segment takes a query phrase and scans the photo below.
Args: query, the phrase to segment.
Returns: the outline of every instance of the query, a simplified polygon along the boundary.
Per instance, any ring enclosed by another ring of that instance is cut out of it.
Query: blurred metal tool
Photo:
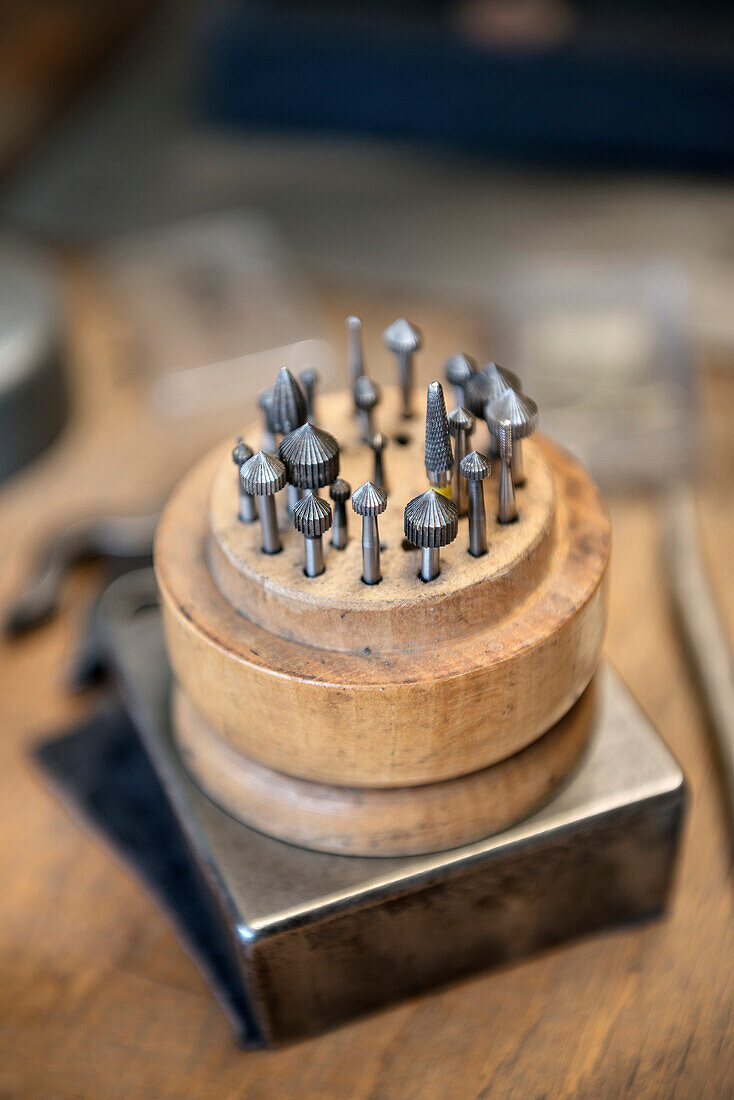
[[[400,388],[401,392],[401,414],[404,420],[412,417],[413,358],[415,352],[422,347],[422,334],[420,330],[404,319],[398,319],[383,332],[383,343],[397,357]]]
[[[57,612],[64,582],[72,569],[79,564],[97,559],[107,559],[113,566],[114,572],[141,567],[152,560],[153,537],[158,520],[158,513],[141,517],[127,517],[109,516],[82,520],[63,531],[42,550],[34,566],[27,586],[6,613],[3,626],[6,637],[17,637],[42,624]]]
[[[674,606],[686,652],[696,679],[716,751],[732,846],[734,854],[734,668],[730,646],[710,588],[699,549],[694,497],[691,489],[672,490],[665,505],[664,548]]]

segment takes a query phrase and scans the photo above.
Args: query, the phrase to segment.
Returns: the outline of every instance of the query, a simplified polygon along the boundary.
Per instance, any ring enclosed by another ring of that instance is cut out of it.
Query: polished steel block
[[[653,916],[662,912],[670,886],[684,803],[684,780],[680,769],[613,669],[602,668],[598,718],[587,753],[570,781],[545,808],[509,830],[468,847],[427,856],[392,859],[343,857],[310,852],[267,837],[230,818],[198,788],[185,771],[173,744],[168,709],[170,682],[151,571],[121,577],[108,591],[100,611],[103,634],[136,724],[202,872],[231,954],[232,963],[263,1043],[283,1042],[326,1029],[359,1014],[477,970],[524,957],[550,945],[615,924]]]

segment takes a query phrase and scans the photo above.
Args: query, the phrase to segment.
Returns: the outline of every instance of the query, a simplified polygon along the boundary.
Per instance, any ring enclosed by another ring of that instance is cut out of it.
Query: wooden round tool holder
[[[504,526],[496,521],[499,461],[485,483],[489,552],[478,559],[468,553],[468,520],[460,518],[458,538],[441,552],[441,574],[428,584],[418,577],[420,552],[403,540],[404,504],[425,489],[423,417],[400,420],[397,391],[384,390],[377,424],[390,443],[384,454],[389,504],[380,521],[383,580],[371,587],[361,581],[361,519],[348,507],[351,538],[340,552],[324,536],[326,571],[316,579],[304,575],[304,544],[287,515],[285,490],[276,497],[283,551],[269,556],[260,550],[260,525],[238,519],[238,482],[229,440],[194,468],[176,490],[161,519],[154,553],[168,649],[175,680],[171,704],[175,737],[188,770],[210,797],[234,816],[267,834],[312,849],[348,855],[398,856],[443,850],[481,839],[528,815],[548,799],[574,768],[587,742],[594,718],[593,677],[599,661],[606,617],[605,576],[610,550],[610,523],[600,492],[579,464],[541,435],[523,442],[526,484],[517,490],[518,521]],[[360,441],[349,394],[322,395],[317,406],[317,422],[341,442],[341,475],[355,488],[372,476],[372,451]],[[480,423],[470,445],[486,451],[487,431]],[[259,424],[243,433],[255,451],[261,446]]]

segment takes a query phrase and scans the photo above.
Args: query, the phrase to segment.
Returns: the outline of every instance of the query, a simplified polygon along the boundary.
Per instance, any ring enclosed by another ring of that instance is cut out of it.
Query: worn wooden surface
[[[413,855],[455,848],[503,830],[544,804],[577,764],[589,739],[594,713],[594,684],[553,728],[523,750],[490,767],[453,779],[423,786],[380,789],[329,786],[297,779],[265,767],[233,750],[201,719],[180,688],[175,694],[173,706],[174,729],[186,766],[211,797],[237,818],[272,836],[321,851],[351,855],[380,856]]]
[[[693,794],[672,909],[666,919],[643,927],[610,932],[398,1006],[291,1049],[242,1055],[235,1049],[227,1022],[164,919],[134,881],[43,787],[24,755],[34,737],[82,717],[95,700],[66,698],[58,685],[88,585],[83,575],[68,588],[63,618],[17,645],[2,644],[0,667],[0,882],[0,1095],[15,1097],[252,1100],[398,1100],[505,1097],[519,1098],[726,1097],[734,1093],[734,899],[724,822],[705,730],[673,627],[659,550],[660,517],[655,501],[637,496],[611,501],[615,534],[607,651],[685,769]],[[734,641],[734,373],[713,371],[707,380],[708,471],[699,499],[702,530],[715,589]],[[63,462],[65,499],[48,495],[48,461],[0,493],[0,520],[6,541],[0,595],[6,599],[22,569],[23,549],[49,517],[38,513],[41,502],[58,515],[71,504],[73,458],[68,440]],[[481,355],[484,350],[465,322],[436,309],[403,301],[364,308],[367,350],[381,378],[389,378],[389,363],[380,352],[379,331],[399,310],[420,321],[439,358],[460,346]],[[101,395],[111,349],[88,293],[78,307],[77,359],[88,369],[88,398]],[[87,418],[87,431],[75,430],[78,451],[105,446],[101,418]],[[333,296],[330,315],[335,339],[354,301]],[[120,381],[111,416],[122,417],[125,389]]]

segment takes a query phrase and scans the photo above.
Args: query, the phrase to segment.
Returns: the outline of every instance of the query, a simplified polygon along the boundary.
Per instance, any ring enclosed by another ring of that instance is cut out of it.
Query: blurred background
[[[8,878],[27,885],[5,899],[7,928],[22,927],[33,882],[46,881],[76,842],[53,839],[57,809],[27,781],[24,746],[33,735],[80,718],[95,696],[68,693],[88,686],[101,671],[89,631],[96,596],[108,575],[147,559],[156,514],[176,480],[204,450],[255,415],[257,394],[281,366],[316,365],[324,390],[346,382],[346,315],[362,316],[366,361],[377,380],[395,380],[380,333],[394,318],[406,315],[425,331],[418,380],[442,379],[444,359],[455,350],[517,370],[540,407],[541,427],[587,462],[611,501],[615,534],[609,653],[693,779],[694,797],[709,792],[692,824],[712,877],[694,873],[683,909],[691,914],[722,889],[726,863],[705,847],[726,830],[726,777],[718,795],[706,733],[707,696],[693,695],[675,618],[675,577],[707,574],[711,581],[719,651],[729,646],[734,626],[734,188],[734,13],[730,4],[615,0],[417,0],[401,3],[116,0],[4,0],[0,5],[0,605],[6,629],[0,672],[8,736],[2,748],[11,832],[4,857]],[[72,907],[61,969],[72,967],[83,917]],[[19,998],[32,978],[11,969],[8,980]],[[45,912],[60,900],[49,885]]]

